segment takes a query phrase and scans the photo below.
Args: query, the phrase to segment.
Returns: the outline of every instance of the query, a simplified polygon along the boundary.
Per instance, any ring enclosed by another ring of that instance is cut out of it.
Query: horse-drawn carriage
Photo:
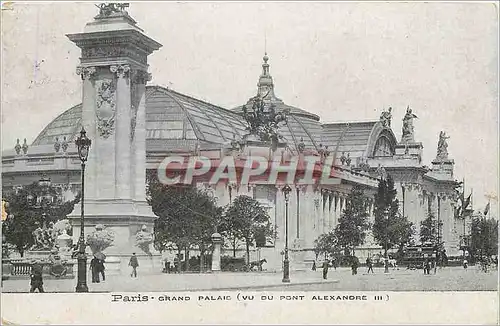
[[[235,257],[223,256],[221,260],[221,270],[224,271],[239,272],[258,271],[262,271],[262,265],[268,261],[265,258],[258,261],[253,261],[248,264],[246,264],[245,258]]]

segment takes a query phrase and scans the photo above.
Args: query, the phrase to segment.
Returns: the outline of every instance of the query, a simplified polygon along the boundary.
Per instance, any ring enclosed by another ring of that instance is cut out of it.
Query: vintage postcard
[[[498,148],[498,58],[499,14],[498,2],[103,2],[1,2],[1,55],[2,323],[12,324],[498,324]]]

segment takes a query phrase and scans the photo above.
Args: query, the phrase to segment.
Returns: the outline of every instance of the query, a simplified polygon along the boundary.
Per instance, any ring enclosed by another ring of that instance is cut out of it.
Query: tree
[[[271,237],[274,235],[274,230],[270,222],[270,218],[265,208],[256,200],[247,196],[242,195],[235,198],[233,202],[228,207],[225,214],[224,224],[225,228],[224,235],[229,234],[245,243],[246,251],[246,260],[248,264],[250,261],[250,247],[254,245],[259,239]]]
[[[408,221],[407,217],[400,214],[399,209],[399,202],[397,198],[397,192],[394,186],[394,181],[390,175],[385,179],[380,179],[377,192],[375,196],[375,205],[374,210],[375,220],[373,226],[373,235],[376,242],[384,248],[385,255],[387,258],[387,251],[395,246],[399,246],[400,250],[411,241],[412,236],[414,233],[414,227],[412,223]]]
[[[334,256],[338,254],[339,250],[337,237],[333,231],[328,233],[322,234],[314,241],[314,251],[317,259],[319,255],[324,254],[325,256],[328,255]]]
[[[172,185],[167,186],[162,184],[155,178],[148,176],[148,187],[147,189],[148,201],[151,206],[153,211],[158,217],[154,223],[154,245],[156,249],[161,251],[169,249],[176,249],[179,255],[184,250],[186,254],[185,260],[187,269],[189,268],[188,263],[189,250],[196,248],[200,250],[200,266],[203,266],[203,259],[205,252],[211,243],[211,236],[217,229],[221,223],[222,209],[216,205],[215,198],[205,190],[196,187],[191,185],[186,186]]]
[[[477,257],[483,255],[489,256],[498,254],[498,221],[492,218],[488,219],[480,217],[475,217],[477,218],[472,219],[471,230],[471,242],[470,244],[471,254]]]
[[[345,208],[334,231],[338,246],[350,253],[354,253],[355,248],[363,243],[366,236],[366,233],[370,226],[368,220],[369,216],[363,190],[360,186],[354,186],[351,191],[347,199],[347,203]]]
[[[419,237],[420,241],[422,244],[431,242],[429,243],[435,244],[437,241],[437,222],[432,212],[429,212],[427,218],[420,222],[420,233]]]
[[[39,227],[47,226],[48,223],[65,219],[67,215],[71,213],[75,205],[80,199],[80,195],[77,195],[74,200],[63,202],[62,195],[58,187],[51,185],[42,185],[38,181],[14,191],[5,192],[5,201],[8,202],[8,217],[2,224],[2,232],[6,239],[6,242],[12,244],[23,258],[24,252],[32,247],[36,243],[32,232]]]

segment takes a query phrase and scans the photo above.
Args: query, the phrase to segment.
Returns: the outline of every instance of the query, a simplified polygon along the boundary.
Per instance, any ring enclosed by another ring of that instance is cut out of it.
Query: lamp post
[[[76,288],[76,292],[88,292],[88,289],[86,275],[86,266],[87,258],[85,253],[84,226],[84,190],[85,164],[87,160],[88,156],[89,149],[91,144],[91,140],[86,136],[86,132],[82,125],[82,129],[80,132],[80,136],[76,139],[75,143],[77,147],[79,157],[81,161],[81,199],[80,235],[78,245],[78,253],[77,257],[78,265],[78,278]]]
[[[384,217],[386,222],[385,231],[385,250],[384,269],[384,273],[389,273],[388,254],[388,237],[389,217],[389,212],[387,208],[384,211]]]
[[[288,246],[288,211],[289,195],[291,191],[291,189],[289,185],[285,185],[285,186],[282,191],[283,191],[285,199],[285,248],[284,252],[283,271],[283,277],[282,282],[287,283],[291,282],[290,281],[289,273],[290,275],[289,267]]]

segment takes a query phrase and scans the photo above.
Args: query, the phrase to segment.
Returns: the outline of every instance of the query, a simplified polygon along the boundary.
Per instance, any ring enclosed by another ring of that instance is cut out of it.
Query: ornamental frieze
[[[110,58],[111,57],[128,57],[138,62],[143,64],[147,64],[147,56],[139,53],[136,51],[122,46],[110,45],[111,46],[97,47],[90,47],[82,49],[82,59]]]
[[[104,79],[96,82],[97,93],[96,100],[96,108],[97,126],[99,134],[102,138],[107,138],[113,133],[114,129],[115,118],[116,112],[116,107],[115,100],[116,88],[113,80],[109,79]]]

